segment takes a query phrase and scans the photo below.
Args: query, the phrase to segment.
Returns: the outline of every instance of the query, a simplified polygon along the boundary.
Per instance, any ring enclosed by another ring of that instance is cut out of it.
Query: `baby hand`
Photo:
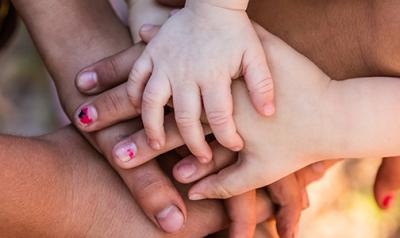
[[[163,107],[172,95],[175,112],[175,117],[181,134],[185,142],[193,154],[203,162],[210,161],[212,154],[211,150],[205,140],[200,118],[203,104],[208,121],[218,141],[224,146],[234,151],[242,150],[243,142],[237,131],[232,115],[233,109],[231,90],[231,79],[243,75],[250,93],[251,100],[258,112],[264,115],[270,115],[274,114],[273,93],[273,85],[263,48],[245,11],[231,10],[207,4],[200,1],[188,1],[186,7],[168,20],[154,39],[150,42],[141,56],[134,65],[127,84],[128,95],[135,107],[141,110],[144,127],[147,135],[149,144],[155,149],[161,149],[165,144],[165,132],[163,126],[164,111]]]

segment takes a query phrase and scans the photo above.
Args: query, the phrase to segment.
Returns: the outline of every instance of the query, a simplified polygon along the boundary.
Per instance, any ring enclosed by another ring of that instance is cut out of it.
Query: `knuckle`
[[[211,126],[219,126],[226,125],[231,120],[232,114],[231,114],[226,111],[222,110],[218,111],[212,111],[207,114],[208,119]]]
[[[144,172],[146,173],[142,173],[138,176],[136,176],[135,185],[141,191],[136,195],[140,198],[144,198],[145,199],[154,194],[165,194],[163,193],[159,193],[170,189],[172,187],[171,186],[168,182],[164,180],[159,177],[153,175],[149,172]]]
[[[215,186],[214,190],[214,194],[217,198],[222,199],[227,199],[233,197],[234,195],[229,189],[222,184],[220,183],[216,183]]]
[[[267,77],[262,80],[258,82],[250,88],[250,92],[253,93],[268,94],[273,92],[274,87],[272,79],[268,77]]]
[[[154,90],[147,88],[146,88],[145,92],[144,90],[142,101],[143,107],[153,107],[158,106],[159,103],[157,99],[157,92],[154,91]]]
[[[105,97],[103,103],[101,104],[104,108],[105,112],[107,112],[108,115],[115,115],[120,113],[123,109],[122,101],[123,103],[123,101],[121,96],[115,93],[108,93],[110,94],[105,94]]]
[[[195,126],[197,120],[193,113],[185,111],[176,111],[175,114],[175,119],[178,125],[179,126],[185,128],[191,127]]]

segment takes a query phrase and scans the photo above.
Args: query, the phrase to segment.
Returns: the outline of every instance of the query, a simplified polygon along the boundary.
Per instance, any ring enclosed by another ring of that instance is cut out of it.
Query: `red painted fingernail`
[[[117,145],[114,154],[118,160],[119,160],[125,163],[130,161],[134,159],[136,156],[137,152],[137,148],[135,144],[133,143],[125,143],[127,144]]]
[[[96,120],[97,118],[97,113],[96,109],[92,106],[85,106],[81,108],[78,115],[79,121],[82,125],[82,126],[86,126],[90,124]]]
[[[382,205],[383,203],[383,208],[386,209],[390,208],[393,203],[394,199],[395,196],[393,194],[389,194],[391,195],[386,195],[388,196],[384,197],[383,201]]]

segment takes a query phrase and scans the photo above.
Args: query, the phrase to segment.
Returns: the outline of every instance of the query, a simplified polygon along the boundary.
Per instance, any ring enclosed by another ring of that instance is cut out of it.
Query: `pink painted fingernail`
[[[194,175],[197,170],[197,168],[195,164],[192,162],[187,161],[180,163],[177,168],[177,173],[178,171],[179,177],[180,177],[184,179],[188,179],[189,178],[193,175]]]
[[[78,75],[77,84],[77,86],[80,90],[85,91],[89,91],[97,87],[98,81],[97,74],[96,72],[92,72],[88,71],[90,72],[83,72]]]
[[[185,220],[183,215],[179,208],[173,205],[171,206],[166,208],[156,215],[156,218],[161,228],[165,231],[169,233],[175,233],[179,231],[183,226]]]
[[[97,113],[96,109],[92,106],[91,105],[87,105],[87,106],[82,107],[77,116],[78,116],[79,122],[80,122],[82,126],[87,126],[89,125],[97,119]]]
[[[263,112],[265,116],[272,116],[275,112],[275,108],[273,104],[271,103],[267,103],[269,104],[265,104],[263,108]]]
[[[392,206],[395,196],[394,194],[390,194],[385,197],[384,198],[382,204],[384,209],[388,209]]]
[[[117,159],[125,163],[130,161],[134,159],[136,157],[137,153],[137,148],[135,144],[133,143],[125,143],[127,144],[117,145],[117,146],[114,153]]]
[[[193,201],[203,200],[207,198],[206,197],[200,194],[189,194],[189,199]]]

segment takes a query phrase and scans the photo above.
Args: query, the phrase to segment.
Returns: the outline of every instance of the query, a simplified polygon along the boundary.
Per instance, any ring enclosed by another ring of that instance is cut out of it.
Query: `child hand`
[[[237,131],[232,115],[233,111],[231,88],[231,79],[244,75],[250,94],[251,100],[258,112],[264,115],[270,115],[274,113],[273,97],[273,85],[265,55],[259,40],[245,11],[231,10],[210,5],[197,1],[193,4],[189,0],[187,6],[168,20],[154,39],[150,42],[141,56],[135,64],[133,68],[127,84],[129,98],[136,108],[140,108],[144,125],[149,143],[154,149],[159,149],[165,145],[165,132],[163,126],[164,111],[163,107],[168,101],[172,94],[176,119],[181,135],[193,154],[203,162],[210,161],[212,154],[210,148],[206,142],[200,121],[200,117],[203,103],[209,123],[218,141],[224,146],[234,151],[239,151],[243,146],[243,142]]]

